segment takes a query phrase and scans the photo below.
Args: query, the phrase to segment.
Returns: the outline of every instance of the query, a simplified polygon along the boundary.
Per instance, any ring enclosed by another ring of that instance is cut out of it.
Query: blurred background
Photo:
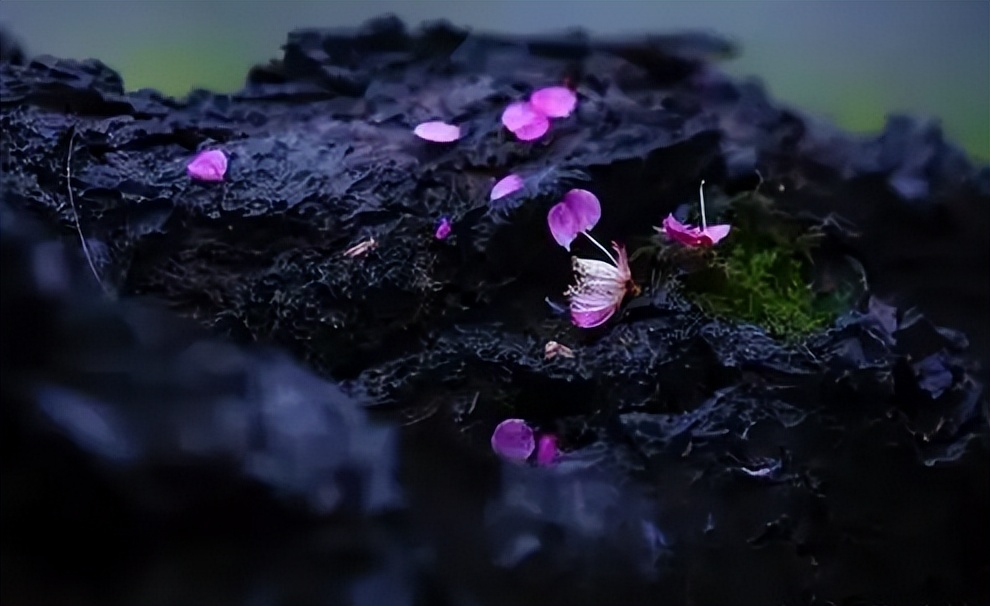
[[[128,89],[151,87],[178,97],[197,86],[224,93],[240,88],[250,66],[278,56],[287,32],[294,28],[355,26],[369,18],[391,11],[413,26],[424,20],[443,19],[478,30],[521,34],[562,31],[577,26],[599,36],[702,29],[723,35],[741,45],[741,56],[724,64],[725,70],[737,76],[758,76],[777,100],[831,120],[853,132],[880,130],[888,113],[904,112],[940,120],[949,139],[965,148],[976,161],[990,161],[990,4],[987,0],[877,1],[722,1],[518,0],[432,1],[410,0],[3,0],[0,4],[0,21],[31,54],[48,54],[68,58],[98,58],[121,73]]]

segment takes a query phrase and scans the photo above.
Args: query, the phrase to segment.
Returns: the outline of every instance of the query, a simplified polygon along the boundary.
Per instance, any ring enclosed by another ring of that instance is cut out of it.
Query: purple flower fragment
[[[687,246],[696,247],[713,246],[726,237],[732,229],[730,225],[725,224],[709,226],[706,218],[703,191],[704,179],[699,188],[700,196],[700,204],[702,224],[701,228],[684,224],[679,221],[671,214],[664,219],[662,231],[670,238]],[[661,231],[659,227],[654,229]]]
[[[501,422],[495,429],[491,438],[491,444],[494,451],[504,458],[521,461],[528,459],[535,449],[534,432],[522,419],[508,419]]]
[[[596,196],[590,192],[582,189],[573,189],[566,193],[560,202],[551,208],[547,215],[548,225],[555,241],[569,252],[571,244],[578,234],[592,229],[601,218],[601,206]]]
[[[207,150],[199,153],[187,166],[187,172],[190,178],[194,180],[208,182],[223,182],[227,167],[227,159],[225,154],[219,150]]]
[[[539,437],[536,453],[536,462],[538,466],[546,467],[554,464],[558,455],[557,440],[556,436],[549,434],[545,434]]]
[[[510,174],[497,182],[492,188],[490,196],[490,201],[494,201],[507,196],[521,189],[524,185],[523,178],[516,174]]]
[[[440,121],[431,121],[419,124],[414,129],[413,133],[418,137],[425,140],[438,143],[448,143],[458,140],[461,136],[460,127]]]
[[[568,88],[563,86],[553,86],[540,89],[534,92],[528,101],[518,101],[507,106],[502,115],[502,123],[519,139],[525,141],[531,141],[542,137],[549,129],[551,118],[564,118],[570,115],[575,109],[577,102],[576,94]]]
[[[572,113],[576,106],[577,100],[576,94],[568,88],[563,86],[554,86],[537,90],[530,96],[530,103],[533,108],[551,118],[563,118],[567,117]]]
[[[528,102],[514,102],[504,110],[501,120],[504,126],[512,132],[519,139],[525,141],[531,141],[541,137],[549,130],[549,121],[548,117],[536,109]]]
[[[447,217],[442,217],[439,222],[434,235],[437,240],[443,240],[447,238],[452,231],[452,225]]]

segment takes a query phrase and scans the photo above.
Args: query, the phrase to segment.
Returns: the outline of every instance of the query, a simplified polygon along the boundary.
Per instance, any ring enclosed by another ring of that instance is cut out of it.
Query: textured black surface
[[[486,37],[440,25],[414,35],[384,18],[356,32],[294,32],[282,60],[253,70],[243,91],[229,96],[199,91],[180,101],[149,91],[125,94],[119,77],[100,63],[21,57],[4,47],[0,72],[3,185],[4,601],[103,603],[592,603],[983,603],[990,600],[986,364],[990,343],[990,167],[975,168],[931,126],[895,117],[877,137],[858,140],[777,105],[758,86],[722,77],[711,60],[732,50],[713,38],[682,36],[600,44],[579,36],[541,40]],[[640,258],[632,269],[645,292],[604,328],[581,332],[549,305],[571,280],[568,256],[546,233],[546,210],[571,186],[595,191],[604,209],[596,235],[637,247],[667,213],[693,198],[702,177],[728,195],[754,188],[757,169],[776,209],[825,231],[829,253],[861,262],[871,293],[831,328],[800,343],[779,343],[759,329],[705,317]],[[578,87],[578,111],[537,144],[517,143],[498,123],[504,105],[533,89],[567,79]],[[552,470],[500,465],[487,444],[493,426],[510,415],[559,434],[565,456]],[[184,168],[195,149],[225,149],[231,165],[223,184],[192,183]],[[412,137],[412,126],[430,118],[456,121],[466,134],[457,144],[437,146]],[[29,215],[79,250],[76,215],[106,297],[85,264],[24,222]],[[528,176],[527,189],[493,208],[487,200],[492,182],[510,171]],[[73,563],[101,540],[134,557],[88,561],[99,574],[80,574]],[[244,564],[193,568],[185,561],[212,553]],[[576,358],[543,359],[548,339],[573,347]],[[438,242],[432,231],[440,215],[452,218],[453,236]],[[161,303],[205,326],[211,337],[171,318]],[[351,259],[343,251],[373,236],[378,247]],[[56,549],[69,554],[54,568],[45,563]]]

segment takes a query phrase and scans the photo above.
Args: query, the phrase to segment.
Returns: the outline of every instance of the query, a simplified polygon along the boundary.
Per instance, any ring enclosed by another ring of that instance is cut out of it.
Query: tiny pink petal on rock
[[[519,190],[523,187],[524,183],[523,179],[518,175],[514,174],[510,174],[497,182],[492,188],[490,196],[491,201],[497,200],[513,193]]]
[[[527,102],[519,102],[511,103],[504,111],[501,118],[503,125],[515,134],[518,139],[525,141],[535,140],[543,136],[549,130],[549,120],[546,115],[536,110]]]
[[[452,230],[452,226],[449,220],[444,216],[440,221],[438,226],[435,232],[435,238],[439,240],[443,240],[447,238],[450,234]]]
[[[580,232],[592,229],[601,218],[601,208],[597,197],[589,191],[581,189],[574,189],[567,192],[560,202],[550,209],[548,216],[548,224],[552,235],[557,243],[569,251],[570,245]]]
[[[554,118],[563,118],[568,116],[572,113],[576,106],[577,100],[576,94],[567,87],[559,86],[555,86],[537,90],[530,96],[530,104],[537,110],[549,117]]]
[[[697,246],[700,244],[701,232],[698,228],[684,224],[679,221],[671,214],[663,220],[663,230],[666,235],[672,239],[688,246]]]
[[[726,224],[709,226],[703,230],[697,227],[683,224],[671,215],[663,220],[663,230],[668,237],[685,245],[693,247],[706,246],[713,246],[726,237],[731,230],[731,226]]]
[[[538,466],[550,466],[554,464],[558,455],[557,440],[556,436],[548,434],[540,436],[537,447],[536,462]]]
[[[414,128],[413,132],[417,137],[431,142],[444,143],[452,142],[457,140],[461,137],[460,127],[440,121],[423,122]]]
[[[199,153],[187,166],[187,172],[190,178],[200,181],[213,182],[219,182],[223,181],[227,168],[227,159],[224,153],[218,150],[210,150]]]
[[[491,439],[491,444],[494,451],[501,456],[508,459],[526,461],[535,449],[534,431],[521,419],[507,419],[499,424],[495,429]]]

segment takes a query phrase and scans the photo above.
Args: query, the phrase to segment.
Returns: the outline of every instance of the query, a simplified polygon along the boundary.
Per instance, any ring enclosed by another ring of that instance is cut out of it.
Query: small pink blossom
[[[587,233],[586,235],[606,253],[613,264],[595,260],[572,258],[572,263],[577,282],[564,293],[569,299],[572,323],[581,328],[592,328],[604,324],[619,308],[627,293],[638,294],[639,288],[632,280],[626,252],[622,246],[613,242],[612,246],[616,253],[615,258]]]
[[[461,136],[460,127],[440,121],[423,122],[416,126],[413,131],[416,136],[422,139],[433,142],[442,143],[452,142],[458,140]]]
[[[522,419],[508,419],[501,422],[495,429],[491,438],[491,444],[494,451],[499,455],[507,459],[523,461],[529,458],[535,449],[534,432]]]
[[[489,200],[494,201],[509,195],[521,189],[524,184],[523,178],[516,174],[510,174],[497,182],[492,188]]]
[[[533,108],[551,118],[563,118],[568,116],[572,113],[576,106],[577,98],[574,92],[568,88],[563,86],[554,86],[540,89],[534,92],[530,98],[530,103]]]
[[[684,224],[679,221],[671,214],[664,219],[662,231],[672,239],[688,246],[697,247],[712,246],[716,244],[728,235],[731,229],[730,225],[724,224],[708,226],[706,218],[703,191],[704,180],[700,187],[700,204],[702,224],[701,228]]]
[[[549,130],[549,120],[547,116],[533,107],[529,102],[512,102],[504,111],[501,118],[502,123],[522,141],[531,141],[541,137]]]
[[[592,229],[601,218],[601,209],[600,204],[596,196],[590,192],[582,189],[572,189],[564,195],[561,201],[551,208],[547,215],[548,225],[552,235],[557,243],[569,251],[571,244],[578,234]]]
[[[545,434],[540,436],[536,450],[536,462],[538,466],[548,467],[554,464],[558,455],[557,437],[551,434]]]
[[[435,234],[435,238],[439,240],[443,240],[447,238],[450,234],[452,230],[452,225],[447,217],[442,217],[436,229]]]
[[[684,224],[679,221],[671,214],[663,220],[663,230],[670,238],[688,246],[697,247],[712,246],[729,234],[730,225],[718,225],[701,228]]]
[[[187,172],[190,178],[200,181],[213,182],[219,182],[223,181],[227,168],[227,159],[224,153],[219,150],[207,150],[199,153],[187,166]]]

